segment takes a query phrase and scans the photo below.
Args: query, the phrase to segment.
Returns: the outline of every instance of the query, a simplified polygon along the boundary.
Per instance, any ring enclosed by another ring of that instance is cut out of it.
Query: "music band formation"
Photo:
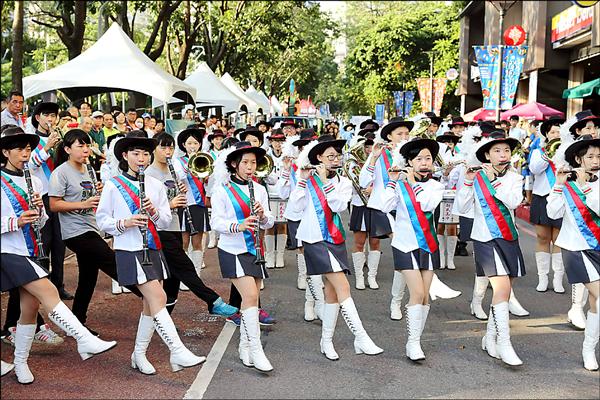
[[[76,340],[83,360],[112,349],[117,342],[100,339],[98,333],[88,328],[88,310],[100,270],[112,278],[116,289],[133,292],[142,302],[130,365],[144,375],[157,373],[146,352],[155,330],[170,351],[170,364],[174,372],[206,361],[185,347],[170,316],[180,290],[189,290],[208,305],[209,312],[239,326],[239,357],[243,365],[267,373],[274,370],[261,345],[261,327],[275,321],[261,305],[260,294],[270,275],[286,265],[285,250],[294,251],[298,280],[290,284],[305,292],[304,320],[321,320],[320,351],[328,360],[339,360],[333,341],[339,313],[354,336],[355,354],[376,355],[382,353],[363,325],[351,291],[350,278],[356,290],[378,289],[377,275],[393,273],[389,318],[407,321],[406,357],[416,362],[426,359],[420,340],[432,308],[430,300],[461,295],[444,284],[434,271],[455,268],[454,255],[467,255],[467,242],[473,242],[474,282],[470,311],[475,318],[488,321],[480,347],[490,356],[514,367],[522,364],[510,339],[509,315],[530,315],[517,299],[512,287],[526,271],[513,213],[525,200],[531,203],[531,223],[537,227],[536,262],[539,292],[548,291],[550,268],[554,293],[564,293],[564,273],[572,287],[571,309],[564,311],[570,323],[585,332],[581,352],[585,369],[598,370],[595,351],[599,335],[600,243],[600,119],[585,111],[568,120],[530,121],[530,131],[504,130],[489,122],[465,123],[460,117],[447,121],[430,113],[411,121],[394,117],[381,127],[373,119],[362,122],[356,132],[353,125],[343,126],[350,140],[340,139],[338,123],[330,122],[328,132],[318,136],[313,129],[301,129],[292,118],[272,127],[266,120],[236,131],[230,138],[220,130],[193,125],[173,136],[163,132],[152,137],[138,129],[108,139],[99,172],[93,166],[98,160],[89,135],[79,128],[59,133],[53,125],[59,107],[54,103],[39,103],[32,118],[36,133],[26,133],[20,126],[3,125],[0,140],[2,171],[2,292],[11,291],[7,313],[17,381],[24,384],[35,381],[27,362],[34,337],[49,329],[39,310],[40,303],[50,321]],[[49,280],[49,272],[62,267],[64,252],[56,242],[62,242],[76,255],[79,277],[71,310],[62,302],[57,286]],[[221,276],[232,281],[228,303],[201,281],[207,235],[217,248]],[[493,293],[488,314],[483,307],[483,298],[490,283]],[[381,252],[391,252],[393,264],[379,268]],[[349,210],[349,226],[344,226],[341,214]],[[347,230],[354,240],[348,257]],[[3,360],[2,375],[14,368]],[[380,243],[390,237],[391,248]],[[589,312],[583,314],[589,296]]]

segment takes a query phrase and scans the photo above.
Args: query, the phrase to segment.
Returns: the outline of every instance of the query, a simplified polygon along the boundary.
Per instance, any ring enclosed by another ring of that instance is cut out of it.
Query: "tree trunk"
[[[12,28],[13,33],[12,50],[12,64],[11,68],[12,78],[12,88],[21,92],[23,91],[22,82],[23,60],[23,32],[24,10],[23,0],[15,1],[14,12],[14,18]]]

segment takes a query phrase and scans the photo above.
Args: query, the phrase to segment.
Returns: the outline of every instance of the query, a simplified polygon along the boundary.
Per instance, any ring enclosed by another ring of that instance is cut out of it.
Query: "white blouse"
[[[105,183],[100,199],[96,214],[96,219],[99,229],[114,236],[113,248],[116,250],[135,251],[139,251],[143,249],[143,239],[138,226],[125,228],[124,221],[133,215],[126,201],[117,186],[110,180]],[[162,182],[146,174],[145,179],[145,185],[146,195],[150,200],[156,209],[156,213],[150,217],[154,223],[157,230],[167,230],[171,222],[172,217],[165,187]],[[139,189],[139,182],[128,178],[121,174],[119,177],[130,182],[134,186]]]
[[[368,207],[373,209],[382,210],[383,206],[383,196],[386,186],[383,177],[381,158],[383,156],[383,152],[377,160],[374,166],[369,165],[374,154],[371,153],[362,168],[360,173],[359,180],[360,186],[365,189],[372,185],[372,190],[369,198]],[[390,159],[390,163],[394,162]]]
[[[550,183],[546,174],[546,169],[551,168],[547,155],[539,148],[535,148],[531,155],[529,163],[529,169],[534,176],[533,187],[533,194],[541,196],[545,196],[549,194],[551,189]]]

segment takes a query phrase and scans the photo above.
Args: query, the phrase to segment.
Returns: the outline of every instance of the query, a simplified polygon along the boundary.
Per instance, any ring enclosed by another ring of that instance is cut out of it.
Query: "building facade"
[[[461,115],[467,113],[482,106],[483,100],[473,46],[500,44],[500,36],[509,26],[518,25],[523,27],[527,35],[524,45],[529,47],[515,98],[515,103],[539,102],[562,111],[569,117],[584,109],[592,109],[596,115],[600,115],[600,99],[597,95],[580,99],[563,99],[563,90],[600,78],[600,2],[591,7],[583,8],[570,1],[470,1],[460,15],[461,24],[459,65],[460,69],[458,94],[461,98]],[[513,4],[505,13],[501,32],[499,7]]]

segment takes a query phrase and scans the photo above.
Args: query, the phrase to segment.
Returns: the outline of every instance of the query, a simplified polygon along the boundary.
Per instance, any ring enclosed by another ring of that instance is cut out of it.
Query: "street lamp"
[[[425,51],[425,53],[429,55],[430,59],[430,111],[434,113],[434,101],[433,96],[434,98],[433,81],[433,57],[434,51],[432,50],[430,51]]]

